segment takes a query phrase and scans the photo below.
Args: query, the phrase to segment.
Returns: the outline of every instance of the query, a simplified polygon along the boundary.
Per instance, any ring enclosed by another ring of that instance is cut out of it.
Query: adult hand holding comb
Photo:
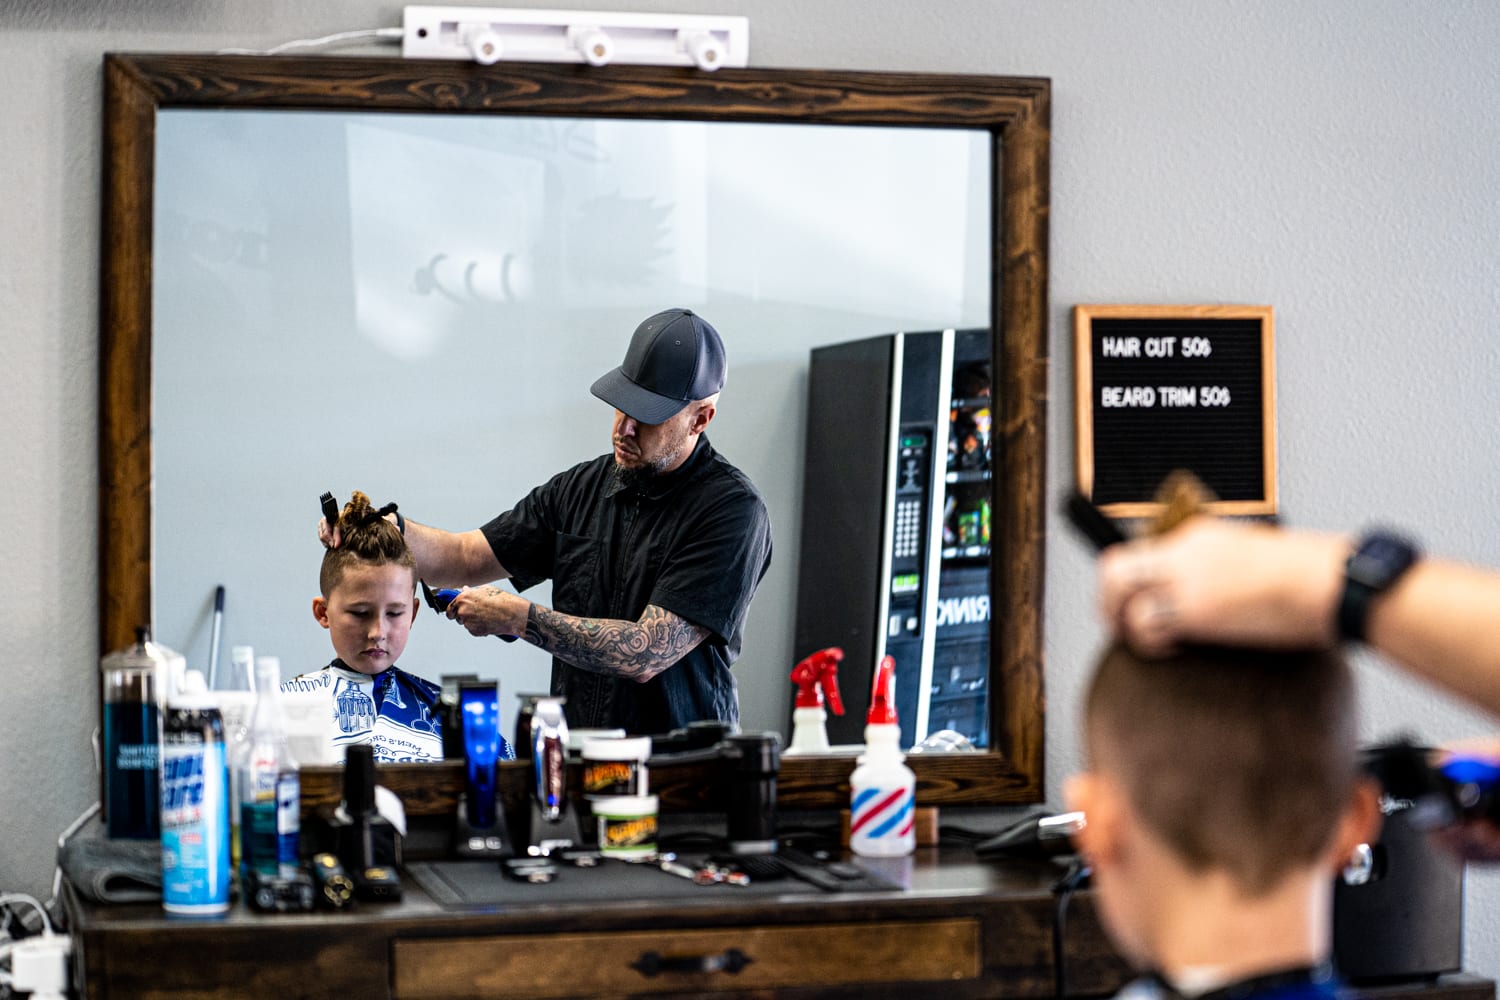
[[[1279,648],[1313,648],[1330,646],[1337,640],[1334,616],[1350,542],[1342,536],[1284,532],[1270,525],[1223,520],[1202,512],[1213,495],[1190,473],[1178,472],[1169,477],[1156,496],[1165,509],[1143,537],[1105,548],[1098,558],[1098,596],[1100,612],[1109,628],[1142,654],[1163,655],[1182,643],[1199,642]]]
[[[320,505],[322,517],[318,527],[318,536],[326,548],[337,548],[340,541],[338,527],[340,516],[340,507],[331,492],[324,492],[320,498]]]
[[[320,497],[320,507],[322,514],[318,527],[318,538],[326,548],[339,548],[343,541],[342,533],[339,526],[342,514],[340,506],[331,492],[324,492]],[[404,522],[397,510],[397,505],[393,502],[382,507],[368,517],[380,516],[389,519],[394,516],[393,522],[401,532],[405,536]],[[355,491],[357,497],[360,491]]]

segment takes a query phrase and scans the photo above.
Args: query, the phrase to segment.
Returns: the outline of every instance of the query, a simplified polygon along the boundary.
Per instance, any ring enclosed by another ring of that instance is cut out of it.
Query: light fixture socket
[[[569,26],[568,35],[571,44],[583,55],[583,61],[591,65],[600,66],[607,64],[614,55],[614,47],[609,35],[596,26]]]
[[[503,43],[500,35],[487,24],[477,24],[467,27],[463,34],[464,44],[473,60],[478,63],[488,65],[499,61],[503,53]]]

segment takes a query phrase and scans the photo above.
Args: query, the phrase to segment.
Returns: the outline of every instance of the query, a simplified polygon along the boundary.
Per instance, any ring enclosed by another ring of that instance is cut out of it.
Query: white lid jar
[[[646,796],[649,791],[648,770],[646,764],[651,752],[651,737],[632,737],[628,738],[593,738],[585,740],[582,747],[582,791],[588,800],[621,796]]]

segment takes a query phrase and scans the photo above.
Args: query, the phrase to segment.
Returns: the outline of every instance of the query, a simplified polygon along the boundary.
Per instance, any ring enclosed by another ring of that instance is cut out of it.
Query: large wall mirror
[[[482,523],[552,472],[606,449],[609,411],[586,392],[592,379],[617,362],[634,323],[667,304],[698,308],[726,335],[731,374],[710,439],[761,486],[772,512],[777,555],[752,609],[738,674],[745,728],[786,730],[809,350],[816,346],[901,330],[980,326],[994,330],[995,394],[990,751],[914,757],[923,802],[1034,802],[1042,796],[1041,616],[1046,360],[1048,82],[1034,79],[793,71],[467,64],[379,59],[108,55],[101,392],[101,638],[106,650],[127,644],[141,621],[199,665],[206,659],[214,587],[227,587],[226,637],[282,656],[285,676],[326,663],[328,643],[307,610],[317,579],[316,494],[361,488],[426,522],[458,530]],[[547,662],[536,652],[474,639],[424,611],[405,659],[417,672],[498,675],[505,693],[544,688]],[[851,759],[786,760],[781,785],[788,805],[834,805]]]

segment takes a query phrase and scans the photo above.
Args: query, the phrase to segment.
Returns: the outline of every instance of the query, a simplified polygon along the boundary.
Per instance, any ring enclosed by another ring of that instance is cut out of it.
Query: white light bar
[[[468,7],[406,6],[403,18],[403,56],[408,58],[463,59],[489,64],[502,60],[586,63],[599,66],[610,62],[691,66],[711,71],[723,66],[748,66],[748,18],[739,16],[712,16],[594,11],[544,10]]]

